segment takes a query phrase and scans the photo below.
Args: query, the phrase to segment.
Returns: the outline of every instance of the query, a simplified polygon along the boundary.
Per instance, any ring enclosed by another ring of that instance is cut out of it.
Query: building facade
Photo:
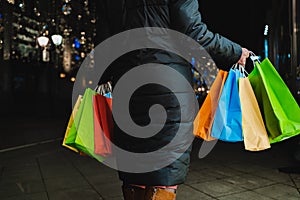
[[[0,92],[1,98],[0,103],[13,106],[6,106],[7,110],[2,113],[26,112],[35,113],[30,111],[34,110],[39,111],[43,103],[50,105],[46,112],[56,110],[60,110],[65,107],[70,107],[71,92],[76,75],[81,63],[94,47],[95,43],[96,32],[95,1],[89,0],[58,0],[42,1],[38,0],[34,1],[26,0],[0,0]],[[37,41],[40,36],[48,37],[49,41],[46,47],[41,47]],[[56,34],[61,35],[63,39],[61,44],[57,45],[51,40],[51,36]],[[43,50],[47,52],[45,60]]]
[[[270,10],[267,17],[266,21],[269,26],[269,30],[265,37],[266,42],[265,47],[265,51],[272,62],[275,66],[279,72],[281,76],[288,86],[290,90],[299,104],[300,102],[300,47],[300,34],[299,30],[300,18],[300,2],[296,0],[272,0],[272,4],[270,4]]]

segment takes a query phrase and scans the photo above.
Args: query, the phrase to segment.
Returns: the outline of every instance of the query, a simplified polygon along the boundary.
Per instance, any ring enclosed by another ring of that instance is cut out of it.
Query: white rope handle
[[[247,77],[249,74],[246,70],[244,66],[237,63],[233,65],[232,68],[234,70],[238,70],[242,73],[243,77]]]
[[[99,85],[96,86],[95,91],[100,94],[103,95],[107,93],[112,92],[112,87],[111,82],[109,82]]]
[[[243,76],[243,77],[247,77],[249,74],[246,70],[244,66],[240,65],[240,70]]]
[[[260,62],[259,57],[255,55],[251,50],[250,52],[250,59],[252,60],[254,67],[255,65],[256,60],[259,64]]]

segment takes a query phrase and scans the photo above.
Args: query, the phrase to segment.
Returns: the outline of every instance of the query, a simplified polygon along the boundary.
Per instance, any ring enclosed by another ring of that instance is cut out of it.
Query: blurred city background
[[[98,43],[97,36],[101,31],[100,20],[97,9],[102,1],[92,0],[0,0],[0,93],[1,113],[0,149],[9,148],[15,146],[29,144],[34,142],[63,137],[65,127],[72,109],[71,98],[73,85],[76,80],[76,74],[82,62]],[[300,2],[295,0],[259,0],[245,1],[231,0],[227,1],[213,0],[199,0],[200,10],[204,21],[210,30],[221,34],[249,49],[262,59],[268,57],[274,65],[290,89],[296,100],[300,103],[300,58],[298,50],[300,43],[299,27],[300,21]],[[205,98],[206,92],[205,84],[200,76],[195,71],[195,90],[200,102]],[[46,133],[49,126],[57,128],[57,131]],[[251,62],[246,64],[250,71]]]

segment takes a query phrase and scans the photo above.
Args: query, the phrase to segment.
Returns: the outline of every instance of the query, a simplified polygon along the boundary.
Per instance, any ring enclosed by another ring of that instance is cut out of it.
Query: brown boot
[[[122,186],[122,189],[124,200],[144,200],[145,198],[145,189],[137,187],[131,186]]]
[[[175,200],[176,198],[176,190],[170,189],[164,189],[152,187],[147,187],[146,190],[145,199],[143,200]]]

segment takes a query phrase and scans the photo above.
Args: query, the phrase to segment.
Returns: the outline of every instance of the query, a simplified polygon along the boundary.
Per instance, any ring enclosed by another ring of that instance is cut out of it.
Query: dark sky
[[[230,39],[255,52],[260,50],[262,48],[262,44],[263,34],[265,22],[265,15],[268,9],[271,9],[271,0],[253,0],[249,1],[235,0],[199,0],[201,15],[202,13],[203,20],[208,26],[211,31],[219,33],[224,36]]]
[[[266,10],[270,7],[272,0],[253,0],[249,1],[237,0],[199,0],[200,10],[204,21],[208,26],[211,31],[219,33],[224,36],[254,51],[259,51],[262,47],[262,41],[263,31],[265,23],[265,16]],[[40,1],[41,6],[48,7],[47,1]]]

